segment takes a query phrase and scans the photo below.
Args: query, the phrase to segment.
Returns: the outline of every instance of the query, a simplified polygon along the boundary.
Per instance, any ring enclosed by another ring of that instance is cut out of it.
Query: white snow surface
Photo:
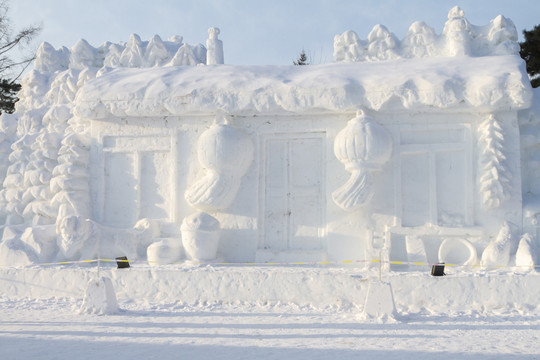
[[[538,344],[540,337],[540,277],[538,273],[520,273],[516,271],[463,272],[458,269],[446,269],[446,277],[430,277],[428,269],[405,273],[383,273],[383,281],[391,284],[397,312],[394,317],[366,318],[363,314],[368,286],[378,283],[378,271],[354,268],[282,266],[278,267],[199,265],[171,265],[156,267],[134,263],[130,269],[116,269],[106,263],[98,273],[94,265],[88,267],[73,265],[52,267],[2,268],[0,274],[0,359],[91,359],[104,358],[127,359],[330,359],[449,359],[538,359],[540,355]],[[80,312],[87,284],[103,276],[110,278],[115,290],[120,309],[115,315],[99,315]]]
[[[377,110],[401,107],[412,110],[430,108],[450,109],[460,106],[462,111],[465,105],[476,109],[485,107],[502,110],[530,107],[532,96],[522,61],[518,56],[492,56],[476,58],[464,56],[460,57],[438,57],[422,59],[408,59],[371,63],[337,63],[309,66],[209,66],[132,69],[119,68],[106,71],[80,89],[75,100],[75,113],[80,116],[97,119],[111,116],[148,116],[183,115],[191,113],[212,113],[219,110],[234,114],[260,112],[349,111],[364,107]]]

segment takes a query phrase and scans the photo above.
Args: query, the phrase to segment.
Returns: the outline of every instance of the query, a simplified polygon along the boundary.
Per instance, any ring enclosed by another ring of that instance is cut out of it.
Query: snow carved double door
[[[324,185],[325,174],[323,157],[324,159],[325,132],[312,133],[278,134],[263,137],[261,144],[260,209],[262,227],[259,249],[275,253],[281,253],[305,251],[320,251],[325,249],[324,236],[324,216],[325,212]]]

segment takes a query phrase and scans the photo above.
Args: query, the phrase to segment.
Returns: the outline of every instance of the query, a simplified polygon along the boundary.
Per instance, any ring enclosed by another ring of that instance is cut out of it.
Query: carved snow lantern
[[[253,160],[254,152],[254,146],[249,136],[229,124],[227,120],[223,119],[220,124],[216,123],[202,134],[198,141],[198,158],[199,162],[206,172],[205,176],[194,183],[185,193],[185,198],[190,205],[201,210],[222,210],[228,208],[236,196],[240,186],[242,177],[246,172]]]
[[[382,126],[378,124],[370,117],[365,115],[363,111],[359,110],[356,117],[349,121],[344,129],[339,132],[335,139],[334,146],[334,151],[335,155],[345,166],[346,170],[352,173],[350,179],[342,186],[333,192],[332,197],[335,203],[343,209],[349,211],[353,211],[364,205],[372,197],[372,180],[370,172],[380,170],[385,163],[389,160],[392,152],[392,141],[391,134]]]

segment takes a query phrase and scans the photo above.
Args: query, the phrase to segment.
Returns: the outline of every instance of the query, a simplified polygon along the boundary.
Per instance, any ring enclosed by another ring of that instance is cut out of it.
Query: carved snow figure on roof
[[[365,51],[364,46],[358,35],[353,31],[349,30],[340,35],[336,35],[334,38],[334,61],[338,62],[342,61],[349,62],[357,62],[365,60]]]
[[[82,69],[86,67],[101,67],[103,61],[98,54],[97,50],[93,47],[85,40],[81,39],[71,48],[70,55],[70,68],[75,69]]]
[[[434,55],[436,50],[435,49],[436,35],[434,30],[425,23],[421,21],[417,21],[412,24],[401,44],[404,57],[413,58],[417,58],[428,57]]]
[[[335,203],[343,209],[350,212],[364,206],[373,194],[372,189],[372,180],[370,172],[380,170],[384,164],[388,161],[392,152],[392,141],[390,133],[383,127],[375,122],[371,117],[365,115],[363,111],[359,110],[355,118],[349,121],[344,129],[336,136],[334,144],[334,152],[339,161],[343,163],[347,171],[351,172],[351,177],[344,185],[332,193],[332,197]]]
[[[144,56],[144,51],[143,44],[140,37],[136,34],[132,34],[130,37],[126,46],[120,57],[120,63],[122,67],[138,68],[143,66]]]
[[[496,55],[510,55],[519,54],[520,48],[518,42],[517,44],[518,36],[517,31],[513,22],[501,15],[500,15],[491,21],[491,26],[487,38],[491,45],[495,50],[492,52]]]
[[[52,73],[56,71],[68,69],[69,65],[69,60],[70,52],[67,48],[63,47],[58,50],[54,49],[52,45],[47,42],[43,42],[39,47],[36,53],[36,59],[34,62],[34,69],[41,72],[46,73]]]
[[[187,44],[183,44],[178,50],[168,65],[171,66],[194,66],[201,63],[194,52],[191,46]]]
[[[146,66],[152,67],[155,66],[160,66],[164,64],[170,60],[170,56],[169,52],[166,48],[164,43],[158,35],[154,35],[150,40],[146,48],[145,53],[145,58]]]
[[[471,55],[471,43],[472,39],[471,34],[471,25],[465,17],[464,11],[457,6],[448,11],[448,20],[445,24],[443,31],[443,35],[445,42],[445,55],[450,56],[456,56]]]
[[[220,32],[219,28],[212,27],[208,30],[209,38],[206,42],[207,52],[207,58],[206,65],[224,64],[223,44],[221,40],[217,39]]]
[[[368,40],[369,44],[367,50],[369,60],[390,60],[399,58],[399,55],[397,51],[399,41],[394,34],[389,31],[385,26],[376,24],[368,36]]]
[[[120,67],[120,59],[125,48],[125,47],[119,44],[111,44],[109,47],[104,59],[104,66],[107,67]]]

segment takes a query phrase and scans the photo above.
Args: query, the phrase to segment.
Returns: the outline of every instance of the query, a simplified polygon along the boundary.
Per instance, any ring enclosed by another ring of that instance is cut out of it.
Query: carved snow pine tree
[[[479,147],[480,151],[479,168],[479,183],[483,206],[488,209],[498,208],[503,202],[509,198],[511,187],[511,181],[512,175],[507,166],[506,161],[506,157],[503,152],[504,146],[504,137],[502,128],[499,122],[491,115],[479,125]]]

